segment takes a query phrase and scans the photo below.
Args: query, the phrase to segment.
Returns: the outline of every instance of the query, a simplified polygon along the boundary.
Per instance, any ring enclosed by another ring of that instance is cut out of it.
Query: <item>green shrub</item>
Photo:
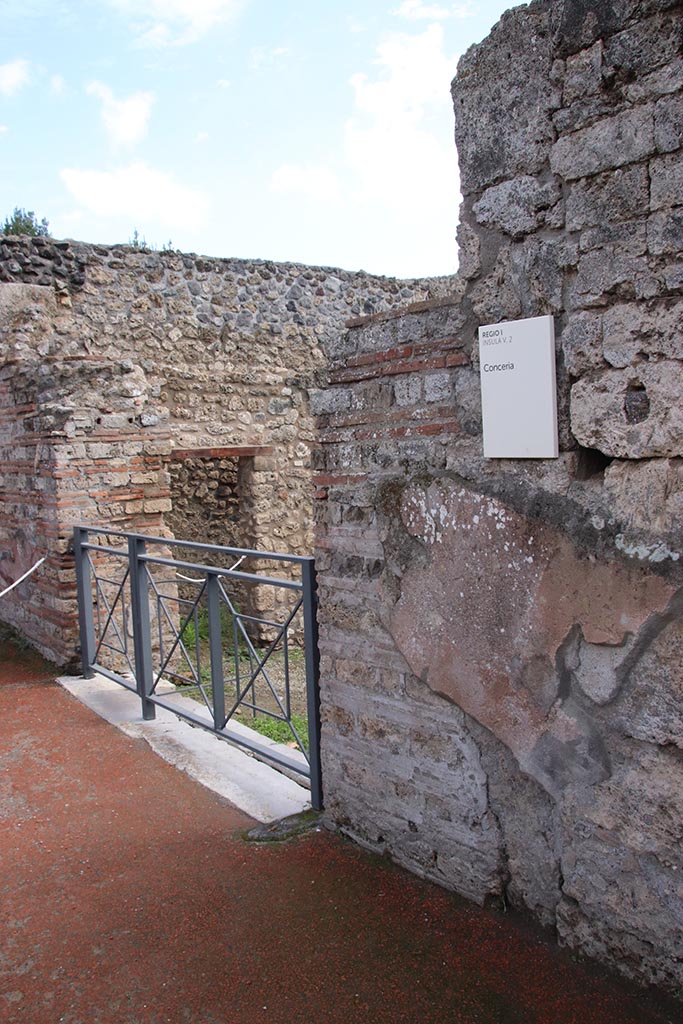
[[[9,235],[27,235],[35,237],[49,237],[49,222],[44,218],[39,223],[33,211],[27,211],[21,208],[16,207],[13,212],[12,216],[5,219],[4,223],[0,228],[0,234]]]

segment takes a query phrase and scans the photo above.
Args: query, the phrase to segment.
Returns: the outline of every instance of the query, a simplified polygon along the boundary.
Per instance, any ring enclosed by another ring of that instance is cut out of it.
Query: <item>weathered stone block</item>
[[[516,274],[515,282],[524,316],[540,315],[544,312],[559,312],[563,306],[563,287],[566,268],[575,266],[578,259],[578,248],[572,241],[563,238],[550,240],[530,236],[521,246],[513,247],[511,251],[511,261]]]
[[[461,186],[464,196],[497,182],[518,175],[533,174],[540,170],[547,158],[547,149],[553,138],[551,111],[559,105],[560,89],[549,84],[552,56],[547,45],[548,9],[538,5],[504,15],[492,31],[493,46],[471,48],[461,59],[453,89],[456,124],[456,144],[459,152]],[[519,74],[520,59],[524,61],[525,74]]]
[[[469,280],[477,277],[481,269],[481,246],[477,232],[464,221],[462,215],[464,211],[461,206],[461,216],[457,231],[458,257],[458,275],[464,280]]]
[[[674,263],[665,266],[661,272],[667,290],[671,293],[680,293],[683,289],[683,264]]]
[[[54,289],[34,284],[12,283],[6,284],[0,283],[0,365],[13,362],[34,363],[45,358],[50,353],[52,324],[57,314],[57,306]]]
[[[488,227],[498,228],[514,238],[518,239],[536,230],[544,221],[544,212],[555,205],[561,197],[560,185],[555,181],[541,183],[535,178],[527,175],[488,188],[473,208],[478,223]]]
[[[683,455],[683,408],[679,400],[683,389],[683,366],[678,362],[664,361],[656,363],[645,363],[636,367],[606,370],[581,380],[571,388],[571,427],[574,435],[582,446],[596,449],[609,456],[635,459],[678,456]]]
[[[668,64],[679,56],[683,34],[683,24],[680,11],[663,11],[646,20],[637,23],[611,36],[605,45],[604,62],[618,73],[619,78],[628,81]]]
[[[683,337],[680,330],[683,314],[683,303],[679,301],[666,305],[659,303],[650,308],[643,303],[615,304],[603,313],[602,349],[605,360],[614,367],[623,367],[647,360],[651,357],[683,360]]]
[[[639,220],[607,223],[598,225],[582,231],[579,238],[579,249],[581,253],[589,252],[593,250],[607,248],[608,252],[621,256],[627,256],[631,257],[644,255],[648,252],[647,237],[647,222],[645,210],[641,210]]]
[[[567,104],[599,91],[602,85],[602,63],[603,45],[602,40],[597,40],[593,45],[567,58],[565,65],[565,71],[563,85],[563,103]]]
[[[632,637],[626,636],[621,643],[610,645],[588,643],[578,636],[575,651],[570,668],[571,678],[574,685],[578,687],[582,694],[595,704],[601,706],[608,704],[614,699],[623,684],[624,667],[633,648]]]
[[[139,500],[127,501],[124,503],[124,507],[126,515],[135,515],[144,512],[144,505],[143,501],[138,499]]]
[[[519,292],[515,285],[515,274],[513,269],[511,247],[505,246],[498,252],[495,265],[485,278],[475,281],[470,292],[470,298],[474,314],[479,323],[490,323],[505,319],[513,319],[522,315],[522,304]]]
[[[628,220],[639,217],[648,205],[648,174],[646,165],[636,165],[628,168],[622,168],[573,184],[566,202],[566,225],[568,230],[572,231],[616,221]]]
[[[670,152],[680,148],[683,143],[683,93],[679,92],[663,98],[656,103],[654,110],[654,136],[657,149],[661,152]]]
[[[389,409],[394,398],[394,391],[391,383],[381,380],[359,381],[352,391],[351,409],[355,415],[359,412],[375,412]]]
[[[645,106],[622,112],[609,119],[603,119],[599,123],[562,137],[552,146],[550,161],[552,172],[570,180],[578,179],[643,159],[655,151],[653,112],[651,107]]]
[[[654,211],[666,207],[680,206],[683,198],[683,155],[679,152],[675,152],[653,159],[650,163],[650,209]]]
[[[524,243],[500,248],[494,270],[484,279],[475,283],[470,293],[473,309],[480,324],[523,316],[540,315],[544,312],[559,311],[562,307],[562,294],[565,268],[574,265],[578,257],[577,248],[573,242],[563,239],[542,239],[532,235]]]
[[[615,102],[615,95],[605,90],[600,92],[577,99],[568,106],[563,107],[555,112],[552,118],[557,137],[562,137],[593,125],[607,118],[613,117],[624,104]]]
[[[586,372],[597,368],[603,365],[602,344],[602,314],[598,312],[579,312],[571,315],[561,335],[561,345],[564,356],[565,366],[569,374],[578,378]]]
[[[567,57],[589,47],[601,38],[611,35],[623,27],[624,17],[624,3],[612,4],[591,4],[583,0],[582,2],[563,5],[553,12],[552,26],[553,32],[553,48],[559,57]]]
[[[464,430],[467,434],[479,436],[482,430],[481,419],[481,390],[478,370],[464,368],[458,372],[455,382],[455,394],[456,408]]]
[[[635,81],[625,85],[624,93],[629,102],[635,103],[655,100],[683,89],[683,59],[677,57],[671,61],[664,67],[638,77]],[[655,112],[655,132],[657,132]]]
[[[424,379],[424,400],[428,403],[438,403],[447,401],[451,398],[453,391],[453,382],[450,375],[446,373],[435,373],[427,375]]]
[[[169,512],[172,507],[172,501],[168,498],[144,499],[144,510],[146,513],[161,512]]]
[[[596,306],[605,306],[616,298],[623,300],[639,297],[649,297],[647,285],[653,276],[646,258],[639,256],[633,256],[614,245],[607,245],[602,248],[587,253],[580,258],[578,265],[578,272],[571,289],[570,296],[571,308],[578,308]],[[653,294],[657,294],[656,287]]]
[[[395,404],[400,407],[405,406],[412,406],[420,401],[422,394],[422,378],[416,374],[412,374],[399,378],[395,381],[393,387]]]

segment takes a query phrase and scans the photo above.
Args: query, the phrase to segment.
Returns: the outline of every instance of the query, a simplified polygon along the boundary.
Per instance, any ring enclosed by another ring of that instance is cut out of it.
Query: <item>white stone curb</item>
[[[155,753],[260,822],[268,822],[302,812],[310,807],[309,791],[262,762],[198,727],[193,727],[165,709],[157,707],[155,721],[144,721],[141,716],[140,702],[136,695],[103,676],[97,675],[91,679],[67,676],[59,677],[57,682],[89,708],[128,735],[145,740]],[[197,714],[197,703],[192,701],[193,711]],[[178,703],[189,698],[177,698]],[[290,757],[293,752],[287,748]]]

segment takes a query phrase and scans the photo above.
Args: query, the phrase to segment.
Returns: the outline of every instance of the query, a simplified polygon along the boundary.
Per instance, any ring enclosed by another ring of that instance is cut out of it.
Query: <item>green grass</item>
[[[243,724],[276,742],[283,743],[295,742],[294,737],[287,723],[267,716],[253,717],[242,719],[240,715],[240,720]],[[308,739],[308,725],[306,716],[298,714],[292,714],[291,719],[293,724],[301,738],[307,752],[309,748]]]
[[[202,666],[200,672],[201,682],[210,690],[211,674],[208,662],[208,645],[209,635],[208,612],[206,608],[199,608],[196,617],[196,627],[194,616],[183,631],[183,641],[189,652],[194,652],[195,642],[198,641],[201,651]],[[236,719],[243,724],[276,742],[287,744],[296,742],[293,733],[286,722],[264,715],[253,717],[246,707],[236,712]],[[232,617],[227,607],[222,605],[221,612],[223,647],[223,654],[229,658],[234,656]],[[308,724],[306,715],[294,713],[291,717],[292,722],[308,752]],[[305,658],[303,649],[291,645],[288,650],[289,661],[292,666],[303,665]],[[240,637],[239,650],[240,662],[244,661],[247,669],[249,665],[249,649],[246,641]],[[225,690],[227,700],[231,705],[235,698],[234,690],[228,683]],[[197,687],[189,686],[190,696],[201,703],[202,698]],[[283,657],[282,651],[278,651],[272,656],[273,660]],[[263,656],[264,650],[255,647],[256,654],[259,658]],[[226,664],[226,671],[230,673],[230,666]]]
[[[287,722],[257,713],[256,718],[249,709],[241,707],[235,712],[235,720],[261,734],[279,743],[296,743],[295,738]],[[291,720],[301,739],[307,753],[309,750],[308,727],[307,715],[292,713]],[[202,683],[210,691],[211,683],[210,668],[202,668],[201,675]],[[201,704],[202,698],[197,686],[187,687],[190,691],[189,696]],[[227,701],[230,705],[235,700],[235,690],[229,685],[224,688]]]
[[[205,606],[197,610],[196,619],[194,615],[187,624],[183,632],[183,642],[189,650],[194,649],[197,640],[202,648],[208,648],[209,638],[209,625],[208,610]],[[228,607],[222,602],[220,611],[221,617],[221,627],[222,647],[225,654],[231,656],[234,652],[234,639],[233,618]],[[247,641],[238,628],[238,649],[240,656],[248,656],[249,648]],[[183,616],[181,622],[185,622]],[[239,615],[239,608],[236,609]]]

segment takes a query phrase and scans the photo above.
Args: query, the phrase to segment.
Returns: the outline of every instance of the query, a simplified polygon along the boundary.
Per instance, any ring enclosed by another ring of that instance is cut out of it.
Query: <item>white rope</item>
[[[177,572],[176,577],[184,581],[196,583],[203,583],[205,579],[201,578],[197,579],[189,577]],[[247,556],[243,554],[230,568],[228,572],[234,571],[244,560]],[[219,578],[225,578],[225,574],[223,572],[222,574],[218,574]]]
[[[29,576],[43,564],[47,556],[44,556],[31,568],[13,583],[0,592],[0,598],[3,597],[20,584]]]

